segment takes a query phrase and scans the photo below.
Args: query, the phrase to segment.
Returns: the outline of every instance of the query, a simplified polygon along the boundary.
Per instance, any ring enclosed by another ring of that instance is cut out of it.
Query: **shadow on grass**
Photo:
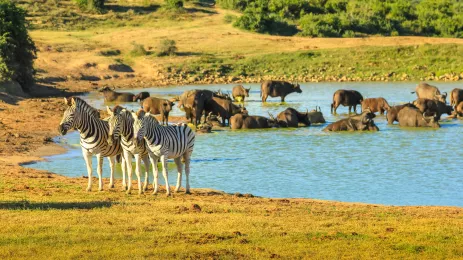
[[[193,8],[183,8],[189,13],[195,13],[199,12],[207,14],[217,14],[217,12],[216,11],[208,10],[205,9],[192,7]]]
[[[62,89],[60,89],[42,84],[36,83],[30,90],[28,93],[31,97],[39,98],[42,97],[67,97],[84,94],[86,92],[79,92],[69,91]]]
[[[58,209],[62,210],[83,209],[108,208],[115,204],[112,202],[97,201],[87,202],[61,202],[37,203],[33,203],[26,201],[16,201],[14,202],[0,202],[0,209],[13,210],[45,210]]]
[[[104,7],[109,11],[110,10],[114,12],[126,12],[130,10],[132,10],[137,13],[149,13],[157,11],[160,7],[160,5],[152,4],[148,6],[130,6],[112,5],[108,5]]]

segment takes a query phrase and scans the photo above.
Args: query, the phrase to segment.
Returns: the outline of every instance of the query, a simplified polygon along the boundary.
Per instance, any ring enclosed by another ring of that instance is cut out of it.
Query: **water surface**
[[[294,129],[219,131],[205,135],[197,135],[191,170],[190,181],[192,188],[206,187],[231,192],[251,193],[258,196],[271,197],[295,197],[354,202],[361,202],[394,205],[444,205],[463,206],[463,179],[461,169],[463,124],[457,120],[443,120],[441,129],[422,129],[400,128],[396,125],[388,126],[384,116],[378,116],[375,121],[381,131],[373,133],[325,133],[321,131],[325,125]],[[290,94],[282,105],[279,98],[269,98],[267,105],[260,102],[260,84],[244,84],[252,87],[249,101],[244,104],[251,114],[267,116],[269,112],[275,115],[289,106],[299,110],[312,109],[316,106],[320,106],[328,123],[346,117],[347,108],[340,106],[337,117],[330,114],[330,105],[333,93],[338,89],[355,89],[361,92],[365,98],[383,96],[392,105],[415,100],[414,89],[416,83],[302,83],[303,94]],[[50,157],[45,161],[27,166],[47,170],[72,177],[86,175],[85,163],[82,157],[77,133],[73,132],[60,139],[70,148],[68,153]],[[234,85],[188,86],[130,90],[126,92],[149,91],[152,96],[171,97],[190,89],[200,88],[230,90]],[[98,92],[82,97],[95,107],[104,108],[103,100]],[[456,87],[461,87],[459,83],[437,83],[441,90],[449,92]],[[171,185],[176,181],[175,166],[171,162],[169,166]],[[104,176],[109,176],[109,167],[106,159],[104,165]],[[129,109],[139,109],[139,103],[126,104]],[[171,114],[180,115],[184,113],[176,108]],[[118,167],[117,177],[122,176]],[[92,167],[96,170],[96,159]],[[160,184],[164,180],[160,174]]]

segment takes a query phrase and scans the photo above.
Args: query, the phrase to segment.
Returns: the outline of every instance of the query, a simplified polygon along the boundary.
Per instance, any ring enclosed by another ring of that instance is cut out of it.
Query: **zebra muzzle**
[[[58,128],[58,132],[62,135],[64,136],[67,132],[67,129],[64,128],[63,125],[59,125]]]

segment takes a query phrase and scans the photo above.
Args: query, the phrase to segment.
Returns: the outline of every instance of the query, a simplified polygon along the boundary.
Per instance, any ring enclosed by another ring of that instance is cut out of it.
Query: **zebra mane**
[[[74,99],[76,105],[76,109],[77,107],[81,109],[81,111],[85,112],[96,118],[100,119],[100,112],[96,109],[85,102],[85,101],[78,97],[72,97],[69,99]]]

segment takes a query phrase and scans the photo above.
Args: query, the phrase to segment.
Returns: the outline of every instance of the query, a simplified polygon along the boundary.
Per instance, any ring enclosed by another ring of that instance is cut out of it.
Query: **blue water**
[[[381,131],[372,133],[326,133],[321,131],[325,125],[294,129],[285,129],[225,131],[217,131],[211,134],[198,134],[192,159],[190,181],[192,188],[206,187],[229,192],[251,193],[258,196],[271,197],[294,197],[394,205],[436,205],[463,206],[463,176],[461,170],[463,125],[459,120],[442,120],[440,129],[424,129],[400,128],[396,125],[388,126],[384,116],[377,116],[375,121]],[[260,103],[259,84],[246,84],[245,87],[252,86],[250,98],[245,104],[251,114],[261,115],[276,114],[289,106],[302,110],[320,106],[328,123],[347,116],[347,107],[339,107],[337,116],[330,115],[330,105],[333,93],[338,89],[355,89],[361,92],[365,98],[383,96],[392,105],[415,100],[414,89],[416,83],[308,83],[301,85],[304,93],[288,95],[286,104],[281,105],[278,98],[270,98],[268,105]],[[65,154],[49,157],[46,161],[28,165],[33,168],[44,169],[67,176],[78,177],[86,174],[85,164],[82,157],[77,132],[56,139],[71,149]],[[200,88],[230,90],[234,85],[207,85],[143,89],[150,92],[152,96],[171,97],[189,89]],[[90,104],[103,109],[102,97],[95,92],[84,97]],[[459,83],[437,83],[440,90],[449,92],[456,87],[461,87]],[[176,182],[176,172],[174,164],[170,162],[169,167],[171,185]],[[104,161],[104,176],[109,177],[108,162]],[[126,106],[132,109],[138,109],[139,105],[135,103]],[[179,115],[184,112],[176,109],[172,114]],[[137,94],[140,90],[129,90]],[[119,168],[116,176],[121,177]],[[92,167],[96,170],[96,160]],[[160,184],[164,180],[160,174]]]

